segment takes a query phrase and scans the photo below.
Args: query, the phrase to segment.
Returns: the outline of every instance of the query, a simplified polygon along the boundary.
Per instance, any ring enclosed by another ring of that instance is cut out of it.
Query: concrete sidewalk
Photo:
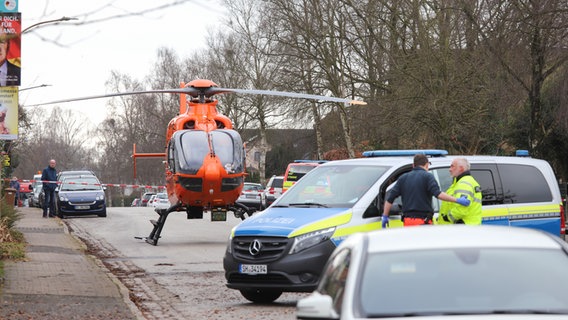
[[[24,207],[19,209],[22,219],[17,222],[16,228],[23,233],[28,244],[26,251],[26,261],[18,262],[5,261],[4,283],[0,288],[0,319],[144,319],[136,307],[129,299],[129,292],[97,259],[86,254],[84,244],[69,233],[65,224],[58,218],[42,218],[41,209]]]

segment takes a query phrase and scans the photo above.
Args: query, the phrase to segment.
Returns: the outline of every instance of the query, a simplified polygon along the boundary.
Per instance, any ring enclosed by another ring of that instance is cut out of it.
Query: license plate
[[[76,207],[75,205],[75,209],[78,210],[86,210],[90,209],[90,206],[81,205],[77,205]]]
[[[267,265],[257,265],[241,264],[239,268],[239,272],[245,274],[267,274]]]
[[[252,194],[246,194],[246,198],[252,198],[252,199],[256,198],[256,195]]]

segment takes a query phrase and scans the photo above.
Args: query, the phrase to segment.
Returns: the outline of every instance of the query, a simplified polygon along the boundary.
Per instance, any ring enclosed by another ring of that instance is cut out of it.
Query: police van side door
[[[405,173],[410,172],[412,168],[411,164],[406,166],[403,166],[391,174],[381,183],[378,195],[377,195],[364,213],[362,218],[379,217],[383,214],[385,200],[388,193],[394,185],[399,177]],[[399,195],[394,201],[389,214],[390,220],[389,227],[402,227],[402,200]]]
[[[560,197],[557,193],[555,178],[553,176],[548,179],[545,175],[544,169],[534,165],[506,163],[499,163],[498,167],[503,186],[504,199],[503,200],[508,209],[509,223],[512,226],[525,227],[546,231],[555,235],[560,236],[561,225],[560,208]]]

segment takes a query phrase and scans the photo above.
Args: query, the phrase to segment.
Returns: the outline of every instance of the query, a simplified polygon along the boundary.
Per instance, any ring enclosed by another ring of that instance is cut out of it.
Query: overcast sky
[[[109,78],[112,70],[128,74],[140,80],[152,70],[151,63],[155,62],[158,47],[166,47],[174,49],[180,57],[188,56],[197,48],[203,48],[208,29],[214,29],[222,21],[224,13],[219,0],[192,0],[187,3],[141,16],[130,17],[83,26],[73,25],[74,21],[55,25],[51,24],[31,30],[22,36],[22,62],[21,89],[47,84],[47,87],[25,90],[20,93],[20,104],[25,105],[63,99],[101,94],[106,92],[105,83]],[[22,15],[22,30],[36,23],[63,17],[78,17],[77,22],[102,18],[128,12],[137,12],[175,1],[127,0],[81,1],[79,0],[20,0],[19,11]],[[95,123],[102,121],[106,115],[105,100],[87,101],[67,103],[61,105],[85,114]],[[108,4],[113,4],[100,12],[85,19],[85,13],[94,12]],[[187,82],[193,79],[179,79]]]

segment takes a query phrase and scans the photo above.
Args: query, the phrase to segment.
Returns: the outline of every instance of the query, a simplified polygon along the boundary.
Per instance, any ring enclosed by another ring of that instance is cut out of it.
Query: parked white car
[[[414,319],[520,319],[568,319],[568,296],[565,291],[568,284],[568,279],[565,275],[568,265],[568,245],[559,237],[539,230],[502,226],[477,226],[456,225],[448,226],[407,227],[354,234],[341,243],[335,250],[325,266],[323,275],[315,292],[297,303],[297,319],[400,319],[410,317]]]
[[[168,198],[167,193],[157,193],[151,200],[151,206],[157,209],[166,209],[170,207],[170,203]]]
[[[244,205],[250,208],[254,208],[258,210],[262,210],[262,194],[265,188],[261,184],[257,183],[253,183],[245,182],[243,188],[239,197],[236,202]]]

